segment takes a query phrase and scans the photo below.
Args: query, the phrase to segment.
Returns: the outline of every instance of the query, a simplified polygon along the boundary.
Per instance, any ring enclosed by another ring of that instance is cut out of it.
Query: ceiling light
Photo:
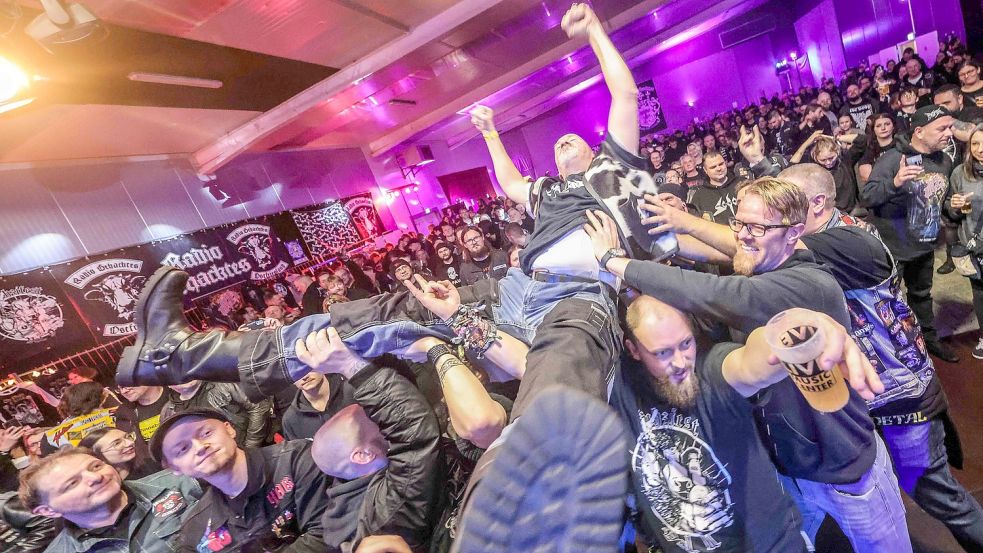
[[[26,74],[17,66],[4,58],[0,57],[0,102],[8,102],[24,91],[29,87],[30,82]]]
[[[223,87],[223,82],[219,80],[156,73],[142,72],[132,72],[128,74],[128,79],[132,81],[159,84],[213,89],[217,89]]]

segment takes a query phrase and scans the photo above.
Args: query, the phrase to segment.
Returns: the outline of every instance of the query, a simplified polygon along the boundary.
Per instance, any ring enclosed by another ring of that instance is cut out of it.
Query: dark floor
[[[972,357],[971,352],[981,335],[976,331],[956,336],[948,340],[949,344],[957,350],[961,359],[959,363],[949,364],[936,359],[935,363],[949,400],[951,414],[958,428],[964,452],[964,471],[952,470],[957,479],[983,504],[983,431],[983,402],[976,394],[983,390],[983,362]],[[905,496],[908,526],[915,553],[959,553],[963,551],[943,525],[929,516]],[[849,553],[854,550],[838,530],[827,520],[817,539],[817,553]]]

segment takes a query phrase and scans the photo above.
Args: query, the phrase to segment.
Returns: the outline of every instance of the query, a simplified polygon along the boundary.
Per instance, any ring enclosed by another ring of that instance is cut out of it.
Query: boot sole
[[[476,486],[464,511],[460,534],[453,550],[465,553],[615,552],[623,529],[623,515],[629,475],[628,443],[622,421],[609,407],[588,394],[572,389],[557,386],[544,391],[514,424],[484,476]]]
[[[148,324],[146,316],[146,303],[149,297],[163,279],[170,273],[181,269],[169,266],[163,266],[155,271],[153,275],[149,278],[139,296],[134,313],[134,319],[137,323],[137,333],[134,345],[125,347],[122,353],[121,358],[117,366],[116,380],[118,385],[126,386],[139,385],[133,381],[133,375],[139,361],[140,353],[144,348],[146,339],[144,330]]]

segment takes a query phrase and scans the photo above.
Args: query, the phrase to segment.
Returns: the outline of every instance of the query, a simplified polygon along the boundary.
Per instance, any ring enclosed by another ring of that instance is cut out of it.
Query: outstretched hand
[[[589,222],[584,225],[584,229],[587,233],[591,240],[595,256],[599,261],[610,249],[619,247],[619,238],[617,228],[612,218],[602,211],[598,210],[587,210],[586,215]]]
[[[19,427],[10,427],[0,429],[0,452],[9,453],[20,441],[32,428],[27,426],[23,426]]]
[[[764,141],[761,135],[759,125],[753,125],[751,129],[742,125],[740,129],[739,144],[739,149],[743,157],[747,160],[749,164],[754,165],[764,158]]]
[[[589,5],[582,3],[573,3],[565,14],[561,22],[561,27],[565,32],[569,38],[586,37],[592,25],[598,23],[596,15]]]
[[[493,117],[494,117],[494,113],[492,109],[486,106],[481,105],[477,105],[470,111],[471,121],[474,126],[482,133],[489,132],[495,132],[496,130]]]
[[[414,297],[425,307],[442,319],[449,319],[461,305],[460,295],[455,286],[449,281],[429,281],[417,274],[412,277],[416,280],[416,284],[409,280],[404,280],[403,283]]]
[[[316,372],[323,374],[337,373],[349,377],[366,365],[367,361],[348,348],[334,327],[330,327],[309,334],[305,340],[296,340],[295,345],[296,358]]]
[[[645,202],[641,203],[639,207],[652,215],[641,220],[642,224],[648,227],[648,234],[655,235],[667,232],[675,232],[679,234],[686,234],[690,232],[687,223],[689,219],[697,217],[686,212],[684,203],[682,209],[675,206],[677,202],[681,204],[681,200],[670,194],[665,195],[675,197],[675,201],[667,202],[661,193],[659,196],[649,195],[644,196]]]

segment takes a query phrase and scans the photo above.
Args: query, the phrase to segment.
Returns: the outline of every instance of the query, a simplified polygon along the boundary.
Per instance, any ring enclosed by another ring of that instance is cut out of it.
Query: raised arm
[[[613,44],[590,6],[580,3],[574,3],[564,16],[561,25],[570,38],[586,37],[599,62],[603,76],[612,98],[609,113],[607,131],[620,146],[632,154],[637,155],[639,143],[638,104],[638,91],[631,72],[621,55]]]
[[[652,215],[642,220],[642,224],[651,227],[647,230],[651,234],[659,234],[665,232],[675,232],[679,240],[681,256],[693,259],[692,255],[704,255],[707,261],[718,263],[725,263],[730,261],[736,253],[736,242],[731,228],[674,208],[652,195],[646,195],[640,207]],[[705,249],[710,247],[713,251]]]
[[[451,424],[458,435],[483,449],[487,448],[499,435],[507,422],[507,416],[502,405],[493,399],[478,379],[461,359],[449,348],[433,352],[433,348],[447,344],[434,336],[417,340],[406,354],[412,359],[426,359],[432,362],[447,405]],[[410,353],[423,354],[414,356]]]
[[[478,105],[470,113],[472,123],[482,134],[492,160],[495,176],[504,193],[513,201],[520,204],[525,204],[529,202],[528,193],[529,184],[515,166],[504,147],[494,123],[494,114],[491,108]]]

